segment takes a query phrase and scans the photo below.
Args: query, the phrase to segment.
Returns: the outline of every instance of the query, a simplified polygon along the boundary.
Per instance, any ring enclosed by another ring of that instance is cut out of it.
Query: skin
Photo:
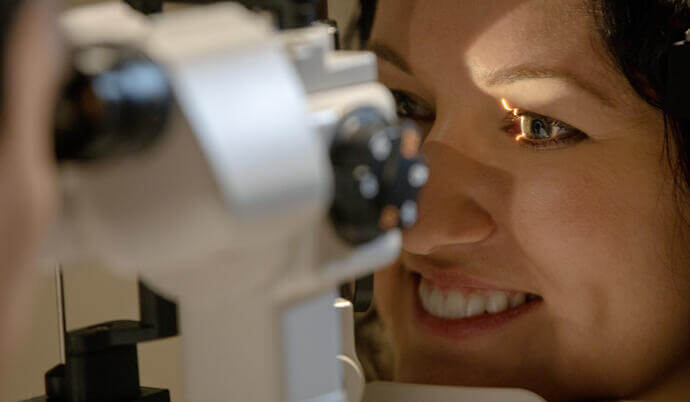
[[[549,399],[636,397],[644,392],[662,399],[675,384],[676,396],[688,397],[690,342],[690,257],[686,251],[690,238],[682,222],[688,203],[674,199],[673,177],[665,157],[662,115],[637,96],[604,50],[583,0],[518,1],[380,0],[372,35],[372,49],[379,51],[380,78],[387,86],[414,94],[435,110],[436,120],[420,122],[428,132],[422,148],[430,166],[431,177],[420,199],[418,224],[405,232],[400,260],[375,275],[375,293],[381,318],[391,333],[395,357],[395,380],[406,382],[482,386],[508,386],[529,389]],[[543,298],[538,307],[497,329],[461,339],[450,339],[423,330],[413,317],[417,295],[413,276],[420,271],[454,270],[501,288],[535,293]],[[513,107],[557,119],[588,134],[583,141],[544,148],[531,148],[504,131],[506,113],[499,99],[506,98]],[[494,71],[517,65],[533,65],[561,71],[568,78],[529,78],[506,83],[486,82]]]
[[[4,105],[0,121],[0,190],[3,195],[0,199],[0,294],[0,321],[3,329],[0,333],[0,356],[12,350],[11,345],[17,341],[27,323],[25,319],[31,297],[31,264],[44,232],[51,221],[55,208],[55,192],[54,163],[52,155],[52,116],[61,72],[62,48],[56,33],[55,20],[57,5],[51,1],[31,1],[22,6],[9,33],[10,37],[5,54]]]

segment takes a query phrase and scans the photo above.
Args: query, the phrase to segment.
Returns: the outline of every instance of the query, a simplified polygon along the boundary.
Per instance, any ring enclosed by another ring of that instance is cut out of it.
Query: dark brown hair
[[[669,79],[668,75],[669,51],[675,42],[685,39],[685,31],[690,29],[690,6],[687,0],[641,0],[631,1],[609,0],[592,0],[591,7],[601,36],[617,66],[640,97],[663,113],[666,124],[666,141],[670,164],[674,171],[681,201],[687,203],[688,189],[690,189],[690,119],[670,114],[666,108]],[[690,88],[683,89],[690,95]]]

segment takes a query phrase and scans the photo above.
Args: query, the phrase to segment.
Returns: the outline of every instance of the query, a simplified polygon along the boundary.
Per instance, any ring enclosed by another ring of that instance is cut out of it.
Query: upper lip
[[[481,275],[475,274],[476,270],[472,270],[465,265],[455,264],[451,262],[444,262],[436,261],[429,257],[403,253],[400,260],[403,268],[408,271],[415,273],[428,280],[438,285],[450,287],[460,287],[530,293],[535,294],[537,293],[517,284],[508,278],[514,276],[504,271],[505,275],[499,275],[495,269],[491,270],[487,269]]]

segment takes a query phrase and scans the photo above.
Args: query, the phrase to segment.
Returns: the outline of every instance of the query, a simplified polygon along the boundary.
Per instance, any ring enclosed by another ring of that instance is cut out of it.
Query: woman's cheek
[[[518,179],[510,221],[517,246],[528,262],[550,307],[568,316],[573,323],[601,326],[617,325],[621,329],[628,325],[635,326],[635,320],[623,322],[630,313],[631,305],[638,312],[655,308],[665,310],[668,299],[663,300],[655,295],[672,285],[661,261],[667,253],[662,246],[668,242],[670,222],[667,216],[671,197],[659,188],[660,174],[651,160],[644,170],[625,169],[626,163],[610,153],[607,157],[581,158],[579,165],[573,161],[562,163],[562,167]],[[597,163],[596,160],[615,161],[616,164]]]
[[[622,235],[621,230],[625,230],[625,212],[614,197],[615,192],[596,171],[570,170],[566,168],[517,179],[509,221],[510,230],[514,235],[519,249],[533,266],[539,276],[549,282],[548,287],[563,285],[563,278],[567,278],[569,283],[590,282],[588,276],[593,273],[601,272],[601,265],[614,262],[615,252],[621,245]]]

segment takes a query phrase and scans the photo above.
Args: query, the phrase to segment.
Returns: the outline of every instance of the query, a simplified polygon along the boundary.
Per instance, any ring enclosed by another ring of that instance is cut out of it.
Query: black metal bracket
[[[139,379],[137,343],[173,336],[178,334],[177,319],[177,307],[175,303],[157,294],[139,280],[139,297],[141,321],[121,320],[102,323],[68,332],[65,339],[66,363],[57,365],[45,374],[46,395],[27,401],[70,402],[116,401],[121,402],[170,402],[169,390],[140,387]]]

